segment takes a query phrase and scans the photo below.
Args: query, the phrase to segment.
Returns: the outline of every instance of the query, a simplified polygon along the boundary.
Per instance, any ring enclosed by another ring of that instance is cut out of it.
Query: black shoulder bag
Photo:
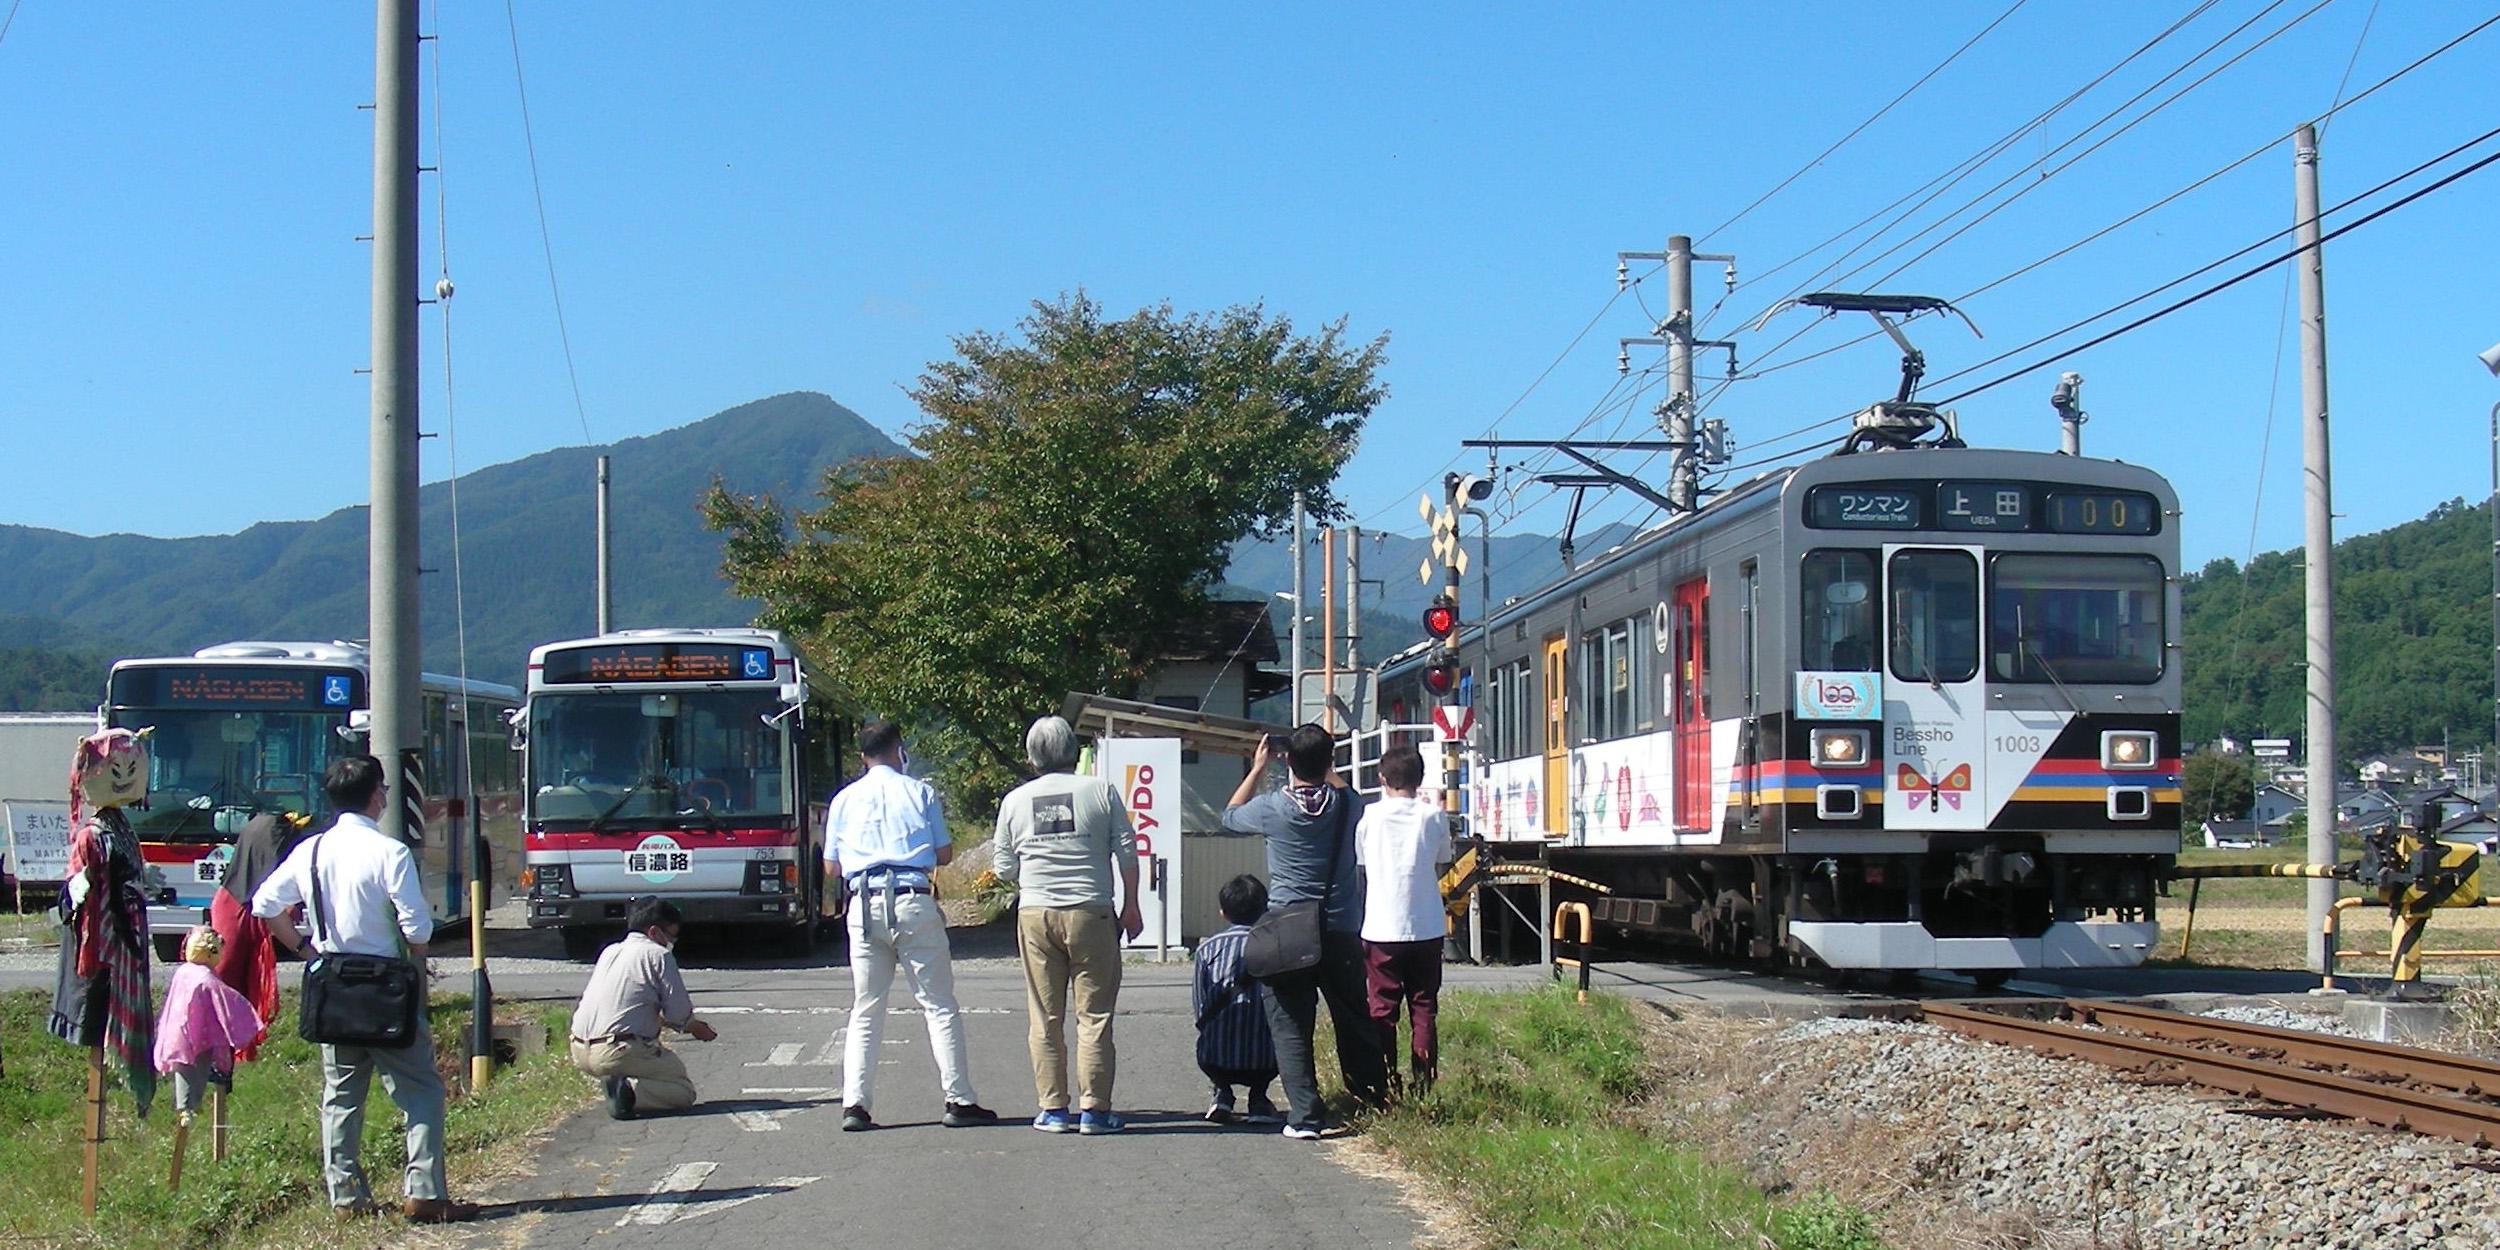
[[[332,935],[318,869],[318,836],[310,853],[311,905],[318,943],[302,974],[299,1031],[304,1040],[325,1044],[400,1050],[414,1040],[424,993],[424,977],[410,961],[399,957],[343,953],[319,949]]]
[[[1338,813],[1322,895],[1318,900],[1303,900],[1272,908],[1250,927],[1239,962],[1244,975],[1262,979],[1315,967],[1320,962],[1327,907],[1334,890],[1336,871],[1347,838],[1346,815],[1353,805],[1331,796]]]

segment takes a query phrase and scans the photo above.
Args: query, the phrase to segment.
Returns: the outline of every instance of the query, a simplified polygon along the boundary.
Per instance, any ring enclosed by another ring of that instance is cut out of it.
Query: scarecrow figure
[[[222,1131],[224,1105],[237,1057],[262,1038],[265,1022],[249,1001],[215,974],[222,944],[214,928],[202,924],[191,929],[183,946],[185,961],[173,974],[157,1031],[153,1057],[158,1073],[172,1077],[177,1124],[173,1147],[172,1188],[179,1188],[189,1128],[209,1086],[216,1086],[214,1127]],[[222,1158],[222,1135],[217,1134],[217,1157]]]
[[[96,1153],[103,1136],[106,1049],[118,1060],[140,1116],[146,1116],[156,1084],[152,1039],[153,1012],[144,864],[136,835],[122,809],[145,799],[150,765],[144,734],[116,728],[82,739],[75,750],[70,778],[71,843],[67,877],[58,909],[64,928],[49,1031],[59,1039],[90,1048],[86,1146],[86,1210],[95,1211]]]

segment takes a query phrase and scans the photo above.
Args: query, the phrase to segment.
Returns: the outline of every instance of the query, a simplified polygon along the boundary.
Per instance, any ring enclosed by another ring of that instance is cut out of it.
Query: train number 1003
[[[2043,741],[2039,735],[2001,735],[1993,738],[1993,744],[1997,752],[2008,754],[2038,754],[2043,748]]]

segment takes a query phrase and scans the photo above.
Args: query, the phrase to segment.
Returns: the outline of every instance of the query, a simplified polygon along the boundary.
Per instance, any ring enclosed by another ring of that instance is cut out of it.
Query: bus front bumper
[[[798,923],[805,913],[806,901],[795,895],[734,895],[688,896],[665,896],[679,908],[686,923],[708,925],[788,925]],[[565,898],[527,898],[527,923],[533,928],[622,925],[631,899],[627,897],[594,896]]]

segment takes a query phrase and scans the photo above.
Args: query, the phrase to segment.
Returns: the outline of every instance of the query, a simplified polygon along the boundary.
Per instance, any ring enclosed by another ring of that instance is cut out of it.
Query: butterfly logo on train
[[[1961,810],[1964,795],[1971,790],[1972,769],[1968,763],[1960,764],[1938,779],[1928,779],[1912,765],[1899,764],[1895,789],[1906,798],[1908,809],[1917,810],[1923,803],[1927,811],[1936,811],[1945,804],[1957,811]]]

